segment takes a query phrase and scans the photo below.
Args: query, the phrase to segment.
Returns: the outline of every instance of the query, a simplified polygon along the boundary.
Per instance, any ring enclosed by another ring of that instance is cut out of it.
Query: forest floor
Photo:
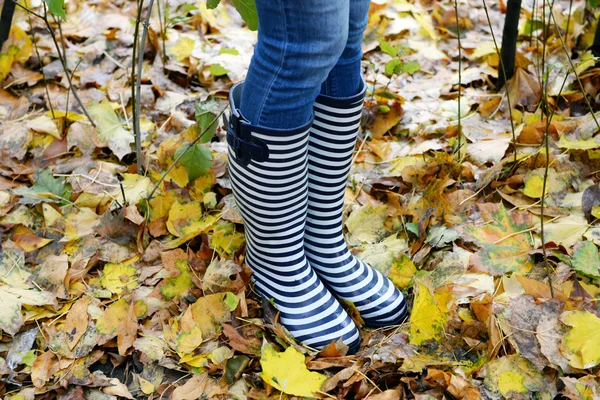
[[[48,17],[56,42],[43,21],[44,3],[32,0],[26,4],[37,16],[18,8],[10,38],[0,53],[0,224],[2,247],[0,262],[0,392],[7,400],[58,399],[170,398],[176,400],[205,398],[276,399],[305,396],[384,400],[401,399],[600,399],[600,224],[600,125],[600,72],[590,51],[598,10],[596,2],[554,0],[551,15],[547,2],[523,1],[515,75],[502,90],[496,90],[504,3],[481,0],[459,0],[457,17],[453,1],[373,1],[364,43],[364,67],[368,90],[362,130],[346,192],[345,225],[348,242],[356,255],[388,275],[409,300],[410,319],[402,326],[378,330],[363,329],[360,353],[344,357],[345,349],[333,345],[319,353],[295,343],[278,322],[276,312],[252,292],[251,273],[243,263],[245,241],[242,222],[232,199],[222,121],[209,125],[227,106],[227,90],[246,75],[256,37],[229,2],[208,10],[204,1],[156,0],[150,20],[139,94],[142,114],[135,118],[130,81],[137,3],[126,0],[67,1],[64,22]],[[72,94],[57,49],[62,34],[69,76],[94,126]],[[140,123],[142,163],[136,164],[134,125]],[[51,11],[60,14],[59,0],[48,0]],[[252,24],[252,11],[241,13]]]

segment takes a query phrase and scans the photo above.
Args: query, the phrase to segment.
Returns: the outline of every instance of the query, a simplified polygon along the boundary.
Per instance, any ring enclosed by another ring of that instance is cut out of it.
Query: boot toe
[[[394,298],[389,299],[379,306],[379,310],[382,310],[377,315],[369,317],[370,316],[363,316],[363,320],[368,328],[377,328],[402,325],[407,320],[408,316],[408,308],[406,303],[398,289],[394,288],[395,294]]]

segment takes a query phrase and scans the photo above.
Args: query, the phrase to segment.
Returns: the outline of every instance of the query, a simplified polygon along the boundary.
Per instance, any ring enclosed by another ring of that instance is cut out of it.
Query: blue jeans
[[[362,87],[361,64],[362,53],[361,44],[368,17],[369,0],[256,0],[259,21],[258,40],[243,89],[240,104],[240,112],[251,124],[267,128],[290,129],[305,125],[312,117],[314,101],[320,93],[335,97],[348,97],[358,93]]]

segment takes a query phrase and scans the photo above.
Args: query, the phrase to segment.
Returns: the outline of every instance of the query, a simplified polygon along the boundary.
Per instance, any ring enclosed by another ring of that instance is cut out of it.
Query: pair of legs
[[[358,132],[365,91],[360,68],[362,35],[366,25],[369,2],[365,0],[256,0],[259,19],[259,39],[246,82],[235,85],[230,91],[230,117],[228,121],[229,171],[234,196],[244,221],[247,246],[245,263],[253,270],[256,291],[264,297],[273,300],[280,314],[281,321],[295,338],[309,346],[320,348],[340,339],[353,352],[358,350],[361,333],[337,300],[353,302],[367,326],[376,327],[401,324],[406,316],[407,308],[403,297],[390,280],[352,255],[345,242],[342,227],[344,195]]]
[[[251,124],[263,127],[279,129],[295,128],[307,123],[312,118],[314,101],[319,94],[337,97],[348,97],[357,94],[362,88],[361,63],[362,53],[361,44],[368,17],[369,0],[256,0],[259,23],[258,40],[244,86],[240,103],[241,113]]]

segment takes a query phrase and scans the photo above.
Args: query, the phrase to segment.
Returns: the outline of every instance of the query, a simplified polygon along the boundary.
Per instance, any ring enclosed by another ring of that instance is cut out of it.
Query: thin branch
[[[512,109],[510,97],[509,92],[509,83],[507,80],[506,71],[497,42],[495,36],[491,22],[488,9],[487,7],[486,0],[482,0],[483,6],[492,37],[496,52],[498,56],[500,64],[500,70],[502,71],[504,82],[505,82],[504,86],[506,91],[507,96],[507,104],[509,111],[509,119],[511,127],[512,139],[514,150],[514,154],[513,163],[516,164],[517,162],[516,137],[515,128],[512,113]]]
[[[148,29],[149,29],[151,13],[154,0],[149,0],[145,21],[143,25],[142,37],[139,46],[137,77],[136,84],[135,82],[136,95],[134,107],[135,106],[137,118],[134,119],[134,129],[136,137],[136,153],[138,174],[142,176],[143,168],[141,140],[141,129],[140,125],[141,105],[141,80],[145,47],[146,40]]]
[[[596,116],[586,93],[583,85],[576,70],[565,43],[558,27],[552,9],[550,13],[556,27],[556,31],[558,35],[570,66],[574,73],[577,82],[579,87],[582,92],[585,102],[596,125],[600,131],[600,123]]]
[[[550,159],[549,138],[549,129],[555,108],[548,115],[548,78],[549,74],[546,71],[546,60],[545,56],[548,37],[545,17],[543,27],[544,31],[542,56],[542,111],[546,116],[546,122],[544,132],[545,158],[545,163],[540,204],[541,217],[540,220],[540,235],[541,239],[544,268],[548,276],[551,295],[554,299],[554,289],[552,284],[552,280],[550,272],[550,266],[548,261],[548,257],[545,246],[545,235],[544,218],[546,190],[548,177]],[[546,0],[543,0],[543,8],[542,13],[545,16]],[[552,9],[554,5],[554,0],[550,6],[550,12],[552,15]],[[566,82],[566,77],[561,88],[561,92]],[[549,26],[550,21],[546,22]]]
[[[60,18],[58,18],[54,15],[52,15],[53,18],[58,27],[61,41],[62,51],[65,59],[66,61],[66,47],[61,25],[60,22]],[[65,104],[65,115],[68,116],[69,106],[69,99],[70,101],[69,90],[67,93]],[[66,123],[61,125],[63,125],[63,135],[67,125]],[[78,64],[76,68],[74,70],[71,76],[72,78],[74,75],[75,71],[77,68],[79,64]],[[45,10],[45,14],[46,16],[46,12]],[[81,63],[81,59],[80,62],[78,63]],[[67,73],[69,72],[64,72]]]
[[[203,138],[203,137],[220,118],[222,116],[229,106],[229,105],[224,107],[208,126],[190,143],[188,145],[174,161],[161,176],[147,198],[148,202],[152,198],[154,194],[159,187],[162,182],[165,178],[170,172],[179,162],[189,150],[192,147],[199,141]]]
[[[44,69],[43,61],[40,55],[33,24],[33,20],[30,14],[28,14],[28,18],[31,29],[32,39],[33,44],[37,57],[39,61],[40,68],[43,78],[46,95],[48,99],[48,105],[50,109],[53,119],[56,118],[50,97],[47,80],[46,75]]]
[[[41,15],[32,10],[25,6],[14,0],[13,1],[16,5],[20,7],[29,13],[43,20],[45,20],[45,18]]]
[[[82,110],[91,124],[92,126],[96,126],[94,122],[84,106],[78,94],[73,85],[71,77],[69,73],[66,61],[66,54],[62,55],[60,49],[55,33],[46,15],[42,16],[34,12],[33,15],[40,17],[44,22],[49,31],[57,52],[68,82],[70,89]],[[45,3],[43,3],[45,14],[47,13],[46,7]],[[30,10],[24,6],[21,6],[25,9],[30,12]]]
[[[166,15],[167,11],[165,8],[165,20],[163,21],[162,13],[161,11],[160,0],[158,0],[157,3],[158,14],[159,18],[160,28],[162,43],[162,51],[163,69],[167,62],[166,47]],[[169,5],[164,5],[167,6]]]
[[[141,157],[137,150],[139,141],[140,143],[141,133],[139,124],[134,123],[140,118],[138,117],[136,103],[137,105],[136,86],[136,56],[140,57],[137,52],[139,41],[139,28],[143,6],[143,0],[138,0],[137,2],[138,8],[135,22],[133,48],[131,66],[131,77],[130,75],[131,87],[132,114],[136,150],[136,157]],[[142,171],[141,159],[137,158],[138,169],[137,167],[138,173],[140,176]],[[142,74],[140,70],[138,74]]]
[[[461,105],[462,79],[462,53],[461,48],[460,27],[458,11],[458,0],[454,0],[455,17],[456,21],[457,30],[458,52],[458,137],[457,150],[460,160],[461,140],[462,136]]]

